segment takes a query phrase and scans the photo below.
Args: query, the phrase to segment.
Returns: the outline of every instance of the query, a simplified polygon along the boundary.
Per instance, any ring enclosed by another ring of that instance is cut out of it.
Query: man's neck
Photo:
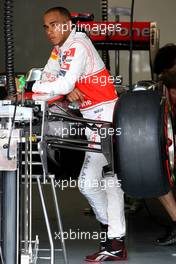
[[[60,48],[61,48],[67,40],[69,37],[72,31],[68,31],[68,35],[67,33],[65,40],[57,46]]]

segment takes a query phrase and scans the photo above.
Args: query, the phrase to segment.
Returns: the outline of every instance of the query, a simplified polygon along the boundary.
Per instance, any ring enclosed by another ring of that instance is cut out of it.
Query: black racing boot
[[[157,245],[163,246],[167,246],[171,245],[176,244],[176,222],[173,222],[171,226],[169,227],[168,228],[165,235],[161,237],[156,240]]]

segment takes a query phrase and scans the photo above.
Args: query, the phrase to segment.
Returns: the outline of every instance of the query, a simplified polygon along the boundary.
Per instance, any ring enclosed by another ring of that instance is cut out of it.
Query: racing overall
[[[55,46],[47,63],[44,69],[41,81],[36,81],[32,88],[33,92],[42,93],[47,93],[65,95],[71,92],[76,86],[84,95],[84,102],[80,105],[80,110],[84,118],[108,121],[112,121],[114,105],[118,98],[114,87],[112,78],[107,71],[103,62],[90,40],[85,33],[79,32],[73,29],[66,41],[61,47]],[[78,182],[80,191],[85,195],[93,209],[98,220],[104,224],[108,224],[108,237],[111,238],[124,236],[126,227],[125,226],[123,190],[121,190],[116,174],[115,177],[102,178],[102,167],[106,165],[107,161],[102,153],[86,152],[84,162],[80,174]],[[92,141],[100,141],[100,137],[96,131],[90,131],[90,129],[86,129],[87,138]]]

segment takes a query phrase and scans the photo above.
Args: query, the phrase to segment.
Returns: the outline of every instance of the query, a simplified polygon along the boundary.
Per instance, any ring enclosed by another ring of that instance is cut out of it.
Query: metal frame
[[[114,164],[113,143],[113,135],[108,135],[108,133],[106,133],[106,138],[104,138],[100,137],[101,141],[102,142],[93,142],[88,140],[78,139],[71,139],[60,137],[51,136],[45,135],[44,138],[49,148],[56,149],[62,148],[82,151],[93,152],[102,153],[105,157],[107,161],[108,165],[104,166],[103,169],[103,176],[106,177],[110,176],[114,176],[115,172],[114,171]],[[103,128],[108,130],[108,129],[112,127],[112,123],[107,121],[103,121],[88,119],[77,117],[73,117],[60,114],[49,111],[49,115],[48,118],[50,119],[66,121],[79,123],[83,124],[86,128],[93,130],[96,128],[97,131],[99,131]],[[94,146],[93,148],[88,145],[93,144]]]
[[[51,192],[53,199],[59,231],[63,232],[62,224],[54,182],[54,176],[49,175],[48,171],[44,170],[45,165],[42,166],[43,170],[43,175],[34,176],[32,172],[32,168],[35,163],[33,160],[33,154],[32,131],[33,133],[32,120],[33,117],[31,109],[29,107],[29,114],[25,106],[18,110],[18,112],[23,111],[22,116],[18,115],[15,121],[18,125],[26,120],[29,125],[29,131],[26,132],[22,129],[18,131],[19,136],[18,140],[14,139],[14,134],[16,137],[16,128],[13,129],[10,153],[11,161],[6,158],[11,166],[6,167],[6,164],[2,164],[2,170],[0,173],[3,177],[3,179],[9,183],[4,186],[4,192],[5,199],[4,201],[5,215],[7,215],[5,222],[6,227],[9,226],[5,230],[13,226],[13,230],[5,233],[7,237],[6,241],[10,240],[12,241],[11,246],[2,239],[1,243],[4,247],[0,252],[1,263],[5,262],[5,264],[20,264],[18,263],[36,264],[38,259],[43,257],[38,255],[39,252],[44,250],[39,248],[39,240],[37,235],[35,240],[32,240],[32,229],[33,225],[32,220],[32,210],[33,206],[32,201],[32,193],[33,179],[37,180],[38,189],[42,208],[45,220],[50,245],[50,249],[44,249],[46,251],[50,251],[50,257],[47,258],[51,264],[55,264],[54,256],[56,251],[63,251],[64,264],[68,264],[67,251],[66,253],[65,241],[61,239],[62,248],[58,249],[54,249],[54,244],[50,226],[49,218],[46,205],[42,186],[49,182],[51,186]],[[1,145],[5,147],[8,138],[7,131],[13,115],[14,108],[5,106],[12,104],[8,101],[0,101],[0,107],[4,112],[0,113],[1,125],[1,132],[5,132],[0,134]],[[41,158],[41,165],[45,163],[45,154],[46,147],[44,139],[43,141],[46,121],[46,107],[43,108],[42,123],[41,136],[38,137],[40,140],[38,147],[38,154]],[[24,157],[24,161],[21,160],[21,149],[16,146],[25,144],[25,150],[23,151]],[[25,172],[22,176],[21,165],[25,163]],[[20,190],[22,184],[24,184],[24,198]],[[5,154],[1,152],[0,155],[0,163],[2,163],[1,158]],[[16,203],[15,207],[9,206],[9,200],[11,204]],[[17,150],[14,152],[14,143]],[[12,186],[14,191],[9,191]],[[22,222],[22,215],[24,214],[24,219]],[[12,239],[12,234],[14,234],[14,239]],[[5,253],[5,261],[4,258],[4,251]],[[11,171],[8,171],[10,167]]]

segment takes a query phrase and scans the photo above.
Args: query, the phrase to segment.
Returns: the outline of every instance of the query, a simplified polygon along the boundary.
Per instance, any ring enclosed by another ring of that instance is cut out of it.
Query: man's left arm
[[[36,81],[32,88],[32,91],[36,93],[47,93],[65,95],[69,93],[74,89],[76,81],[81,77],[84,72],[85,67],[87,58],[87,51],[85,47],[80,43],[76,43],[69,47],[69,48],[65,53],[66,58],[65,59],[62,64],[60,69],[58,78],[56,80],[52,81]]]

